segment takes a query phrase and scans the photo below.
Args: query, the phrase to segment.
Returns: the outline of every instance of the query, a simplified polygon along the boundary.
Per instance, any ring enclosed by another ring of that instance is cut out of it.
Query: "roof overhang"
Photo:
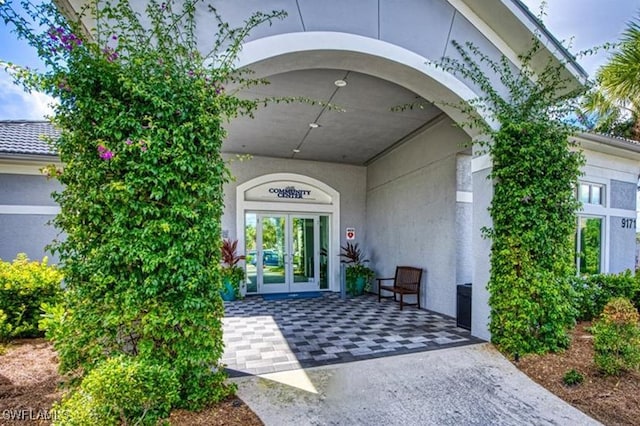
[[[640,161],[640,142],[614,137],[590,133],[582,132],[573,136],[572,139],[579,144],[582,148],[630,159]]]
[[[546,65],[549,58],[553,58],[557,64],[563,64],[567,72],[566,76],[574,81],[577,85],[587,83],[588,73],[577,63],[576,59],[528,8],[525,4],[518,0],[448,0],[454,7],[458,3],[462,3],[470,9],[493,31],[506,43],[513,52],[522,53],[530,50],[532,38],[537,33],[543,47],[541,51],[534,57],[533,66],[542,68]]]

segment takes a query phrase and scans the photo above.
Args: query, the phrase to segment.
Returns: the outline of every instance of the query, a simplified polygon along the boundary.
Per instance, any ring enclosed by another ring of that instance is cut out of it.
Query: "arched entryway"
[[[274,293],[331,290],[336,292],[339,288],[339,276],[338,257],[340,242],[340,193],[317,179],[294,173],[275,173],[261,176],[240,184],[236,189],[236,232],[242,252],[246,253],[247,293]]]
[[[250,154],[261,158],[252,169],[242,171],[251,179],[261,174],[320,169],[316,177],[339,189],[350,185],[352,201],[345,196],[344,211],[361,210],[350,215],[348,225],[359,220],[367,246],[366,233],[379,237],[373,246],[380,252],[376,259],[378,272],[389,273],[395,265],[421,254],[420,263],[429,262],[426,307],[450,315],[455,298],[455,257],[464,256],[473,267],[473,334],[487,339],[488,300],[489,242],[482,238],[480,228],[492,225],[487,209],[492,199],[492,186],[489,180],[491,162],[480,154],[471,161],[469,150],[455,149],[456,144],[468,142],[475,136],[466,128],[463,141],[449,130],[465,118],[448,105],[484,95],[478,85],[460,79],[433,64],[445,57],[461,58],[451,42],[471,42],[490,58],[506,57],[517,69],[520,55],[528,50],[533,36],[541,40],[543,48],[532,60],[533,67],[544,67],[549,60],[564,64],[564,72],[577,82],[586,77],[573,58],[521,2],[500,0],[420,0],[394,1],[284,0],[242,1],[216,0],[199,3],[194,13],[202,31],[198,38],[203,53],[210,52],[218,27],[212,24],[209,2],[231,27],[241,26],[256,11],[285,10],[287,17],[255,29],[245,42],[238,66],[253,68],[255,77],[276,77],[309,70],[338,70],[375,78],[378,84],[366,85],[371,79],[361,78],[362,89],[352,91],[352,97],[379,91],[391,83],[400,89],[388,93],[416,94],[420,101],[439,102],[438,116],[423,117],[418,127],[400,126],[386,138],[374,138],[398,122],[393,115],[363,108],[359,117],[347,114],[326,124],[324,136],[308,129],[322,129],[326,110],[314,111],[300,105],[280,105],[248,125],[240,119],[231,124],[224,150],[227,154]],[[237,199],[237,215],[228,208],[225,214],[236,219],[239,240],[244,244],[247,211],[263,214],[284,213],[285,233],[292,234],[294,214],[311,214],[307,202],[288,201],[269,207],[270,201],[251,207],[252,200]],[[299,87],[315,89],[319,80],[296,74],[289,81],[305,84],[297,87],[287,86],[273,96],[297,96]],[[451,241],[456,239],[455,229],[460,223],[470,227],[473,241],[462,255]],[[334,252],[342,241],[337,211],[331,211],[331,242]],[[484,61],[483,65],[496,91],[505,91],[499,76]],[[79,11],[82,1],[59,0],[62,9]],[[328,288],[337,289],[338,266],[333,261]],[[345,92],[344,87],[327,80],[329,93]],[[324,214],[331,204],[318,203],[312,214]],[[370,106],[381,99],[359,97],[360,104]],[[148,2],[137,0],[131,2],[135,10],[143,10]],[[264,94],[249,91],[241,94],[262,99]],[[459,212],[457,202],[474,206]],[[344,180],[356,176],[355,184],[343,185]],[[281,251],[290,250],[293,243],[288,240]],[[331,102],[334,97],[330,95],[319,100]],[[352,165],[366,171],[348,169]],[[92,28],[94,23],[86,22],[86,28]],[[295,272],[287,271],[290,281]]]

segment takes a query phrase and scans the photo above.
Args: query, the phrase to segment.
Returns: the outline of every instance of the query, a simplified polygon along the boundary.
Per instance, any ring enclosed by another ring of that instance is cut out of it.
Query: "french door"
[[[247,261],[246,259],[248,283],[247,288],[248,293],[273,293],[310,291],[328,288],[326,280],[328,265],[327,247],[328,241],[328,215],[281,213],[247,213],[245,217],[245,228]]]

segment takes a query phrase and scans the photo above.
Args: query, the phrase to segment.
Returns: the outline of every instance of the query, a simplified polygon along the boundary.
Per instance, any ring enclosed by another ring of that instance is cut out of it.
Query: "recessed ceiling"
[[[252,98],[289,97],[304,98],[322,103],[314,104],[296,101],[292,103],[273,103],[255,112],[255,118],[239,117],[227,125],[228,135],[223,148],[225,152],[284,158],[333,162],[361,165],[400,141],[442,113],[439,109],[410,91],[391,82],[353,71],[329,69],[314,69],[282,73],[268,77],[269,84],[256,87],[242,92],[239,96]],[[395,112],[391,108],[417,102],[423,104],[425,109],[417,108]],[[343,79],[347,84],[341,88],[334,83]],[[326,107],[327,102],[334,107]]]

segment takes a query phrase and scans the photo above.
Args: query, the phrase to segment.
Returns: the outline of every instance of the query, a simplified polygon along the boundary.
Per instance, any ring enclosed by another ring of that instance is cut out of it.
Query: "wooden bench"
[[[420,309],[420,285],[422,273],[422,269],[408,266],[396,266],[395,277],[391,278],[377,278],[378,284],[378,301],[380,302],[381,298],[389,298],[393,297],[395,302],[397,301],[396,294],[400,294],[400,308],[403,310],[404,305],[416,305]],[[409,304],[404,302],[404,295],[408,295],[416,295],[417,302]],[[392,296],[382,296],[381,293],[384,290],[394,293]],[[386,281],[394,281],[390,284],[382,285]]]

